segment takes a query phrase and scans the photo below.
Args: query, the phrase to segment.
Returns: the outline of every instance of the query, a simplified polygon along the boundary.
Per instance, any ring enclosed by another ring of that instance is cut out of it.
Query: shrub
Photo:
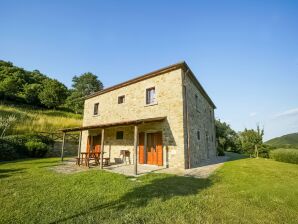
[[[5,161],[17,159],[27,157],[41,157],[45,155],[48,150],[48,145],[50,145],[54,143],[54,142],[51,138],[44,136],[36,134],[28,134],[24,135],[14,135],[6,136],[2,138],[0,138],[0,159],[1,161]],[[32,142],[28,144],[27,145],[28,142]],[[44,145],[45,147],[46,145],[46,151],[45,149]]]
[[[48,146],[45,143],[38,141],[31,140],[27,142],[26,141],[25,145],[28,151],[29,155],[29,156],[34,157],[42,157],[46,154],[48,150]]]
[[[270,158],[273,159],[277,161],[291,163],[298,164],[298,149],[275,149],[277,150],[272,150],[269,154]]]
[[[18,159],[23,157],[23,155],[22,154],[18,152],[19,147],[17,147],[12,143],[8,141],[6,141],[0,138],[0,161],[6,161]]]
[[[218,146],[217,149],[218,156],[225,156],[225,153],[222,147]]]

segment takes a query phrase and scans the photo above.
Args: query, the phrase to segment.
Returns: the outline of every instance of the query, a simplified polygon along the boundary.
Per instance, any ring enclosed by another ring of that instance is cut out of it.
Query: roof
[[[117,126],[132,125],[136,125],[146,123],[154,122],[158,122],[162,121],[166,119],[166,117],[153,117],[155,118],[150,118],[133,120],[116,122],[110,123],[106,123],[95,125],[78,127],[62,129],[59,131],[66,132],[72,132],[79,131],[96,129],[103,128],[113,127]]]
[[[85,99],[89,99],[102,94],[121,88],[141,81],[160,75],[171,71],[179,69],[183,69],[185,71],[190,71],[186,74],[190,75],[191,80],[192,80],[198,89],[207,100],[213,107],[215,110],[216,106],[215,105],[202,86],[198,80],[185,61],[180,62],[151,72],[137,77],[121,83],[104,89],[100,91],[96,92],[85,97]]]

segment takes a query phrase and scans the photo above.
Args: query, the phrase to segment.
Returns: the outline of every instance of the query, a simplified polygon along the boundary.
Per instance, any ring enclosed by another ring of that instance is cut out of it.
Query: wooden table
[[[89,163],[91,159],[94,159],[95,160],[95,164],[98,165],[100,164],[100,157],[101,153],[99,152],[81,152],[81,158],[79,158],[78,166],[79,165],[83,165],[83,162],[85,166],[89,167]]]

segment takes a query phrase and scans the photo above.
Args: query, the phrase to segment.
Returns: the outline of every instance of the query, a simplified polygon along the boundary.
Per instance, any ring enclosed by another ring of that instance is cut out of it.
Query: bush
[[[298,164],[298,149],[275,149],[277,150],[272,150],[269,154],[270,158],[273,159],[277,161],[291,163]]]
[[[217,148],[217,152],[218,156],[225,156],[225,153],[222,147],[218,146]]]
[[[25,145],[28,151],[30,157],[42,157],[46,154],[48,150],[48,146],[44,143],[43,142],[30,140],[31,141],[26,142]]]
[[[0,138],[0,161],[6,161],[18,159],[23,157],[23,154],[22,154],[17,151],[19,148],[14,144],[8,141],[6,141]]]
[[[36,134],[28,134],[26,135],[14,135],[6,136],[2,138],[0,138],[0,161],[5,161],[17,159],[27,157],[43,157],[46,153],[48,149],[48,145],[50,145],[54,143],[54,142],[51,138],[44,136]],[[44,149],[44,145],[46,146],[46,150]],[[30,143],[27,145],[28,142],[32,142]]]

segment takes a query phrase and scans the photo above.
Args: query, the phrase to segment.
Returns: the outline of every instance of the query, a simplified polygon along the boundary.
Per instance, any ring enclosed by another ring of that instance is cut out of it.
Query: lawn
[[[90,170],[74,174],[59,174],[49,169],[60,162],[56,157],[48,159],[24,160],[18,162],[0,163],[0,198],[1,202],[0,213],[0,223],[298,223],[298,165],[285,163],[262,159],[241,159],[228,162],[208,179],[198,179],[161,174],[150,174],[136,179],[98,170]]]

